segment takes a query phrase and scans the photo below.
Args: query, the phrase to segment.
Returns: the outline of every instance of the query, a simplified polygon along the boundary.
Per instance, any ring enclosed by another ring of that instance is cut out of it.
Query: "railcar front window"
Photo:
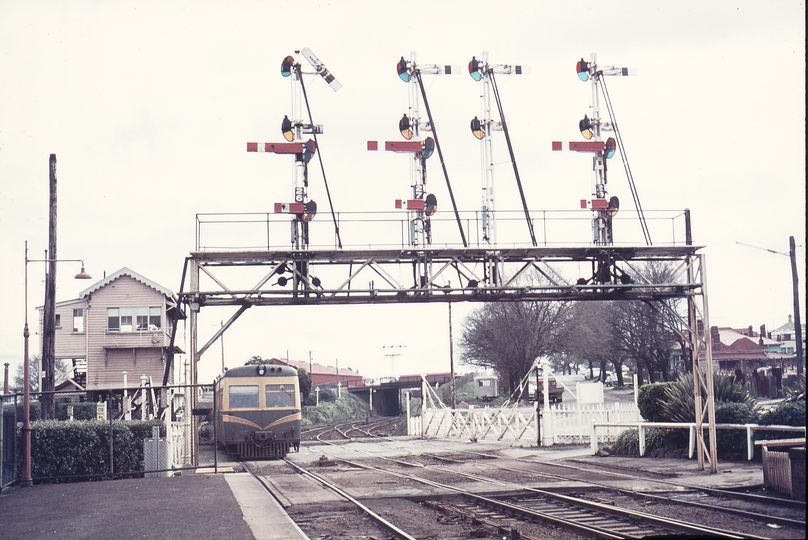
[[[234,385],[229,387],[229,407],[232,409],[236,409],[259,408],[259,387],[256,385]]]
[[[266,385],[265,389],[266,393],[266,403],[268,408],[293,407],[295,406],[295,397],[294,395],[295,389],[294,385],[288,384],[290,385]]]

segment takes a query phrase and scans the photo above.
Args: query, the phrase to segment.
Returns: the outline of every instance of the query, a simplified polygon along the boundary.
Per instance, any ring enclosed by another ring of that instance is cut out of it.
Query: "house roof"
[[[81,299],[92,293],[109,284],[115,280],[123,276],[128,276],[154,289],[169,298],[174,298],[174,293],[170,290],[150,280],[128,268],[125,267],[97,282],[79,293]]]
[[[276,364],[287,365],[298,369],[302,368],[308,373],[310,368],[312,373],[309,375],[322,375],[335,376],[337,367],[327,366],[312,362],[310,366],[309,362],[275,358],[273,359]],[[339,377],[346,377],[359,378],[363,377],[359,373],[352,370],[351,369],[339,368]]]

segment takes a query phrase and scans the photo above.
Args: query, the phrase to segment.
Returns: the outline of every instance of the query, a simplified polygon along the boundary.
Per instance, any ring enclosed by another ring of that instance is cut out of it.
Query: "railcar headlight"
[[[257,374],[260,376],[264,376],[266,372],[266,366],[262,364],[257,367]]]

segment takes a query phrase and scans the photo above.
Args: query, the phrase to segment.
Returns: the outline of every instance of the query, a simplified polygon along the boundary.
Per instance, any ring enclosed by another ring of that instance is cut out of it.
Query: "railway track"
[[[388,437],[394,432],[401,420],[399,417],[382,417],[363,421],[339,422],[311,425],[302,429],[301,436],[302,440],[326,442],[349,441],[366,438],[383,438]]]
[[[581,466],[516,458],[506,459],[525,463],[528,467],[544,466],[553,467],[550,472],[491,462],[498,456],[480,452],[467,452],[474,458],[467,460],[427,453],[394,458],[339,444],[340,447],[387,464],[382,466],[370,465],[375,461],[346,459],[331,452],[319,450],[333,462],[342,464],[335,480],[328,469],[319,474],[286,460],[298,472],[337,494],[351,506],[340,508],[343,513],[360,512],[370,521],[368,535],[378,534],[379,529],[394,538],[424,537],[423,526],[412,525],[405,516],[389,508],[418,505],[427,515],[421,520],[467,526],[465,534],[434,536],[431,529],[426,529],[434,538],[497,538],[546,539],[550,530],[565,530],[570,538],[640,538],[649,536],[676,535],[722,538],[787,538],[804,537],[805,521],[791,517],[772,515],[770,509],[757,507],[757,511],[724,506],[681,498],[698,492],[699,488],[691,486],[674,496],[640,492],[611,485],[603,478],[624,480],[638,476],[614,471],[588,471],[590,479],[580,478]],[[418,484],[434,495],[420,495],[415,499],[391,495],[352,497],[341,485],[354,486],[352,470],[371,472],[379,478],[370,484],[392,483],[400,488]],[[566,480],[587,484],[581,493],[565,494],[525,486],[543,480]],[[482,495],[458,486],[463,481],[467,487],[481,482],[491,492],[491,486],[496,486],[497,495]],[[369,434],[360,426],[339,424],[342,435]],[[782,499],[754,496],[749,505],[777,505]],[[687,486],[679,482],[645,477],[642,481],[667,483],[678,488]],[[436,462],[464,466],[463,472],[435,466]],[[714,517],[720,513],[732,514],[739,519]],[[399,480],[381,480],[382,475]],[[682,506],[695,509],[683,513]],[[690,521],[680,519],[685,513]],[[323,441],[338,445],[339,441]],[[505,477],[519,479],[510,482]],[[680,510],[671,509],[677,504]]]
[[[711,511],[719,511],[751,519],[755,519],[786,526],[805,528],[806,520],[761,513],[761,504],[772,512],[783,507],[805,510],[806,506],[805,502],[779,497],[745,493],[699,486],[694,486],[668,479],[645,478],[645,482],[653,482],[676,489],[682,488],[686,490],[677,495],[663,495],[616,487],[607,483],[593,480],[591,468],[587,472],[589,477],[585,480],[580,478],[580,467],[551,461],[540,461],[515,458],[514,460],[528,464],[561,469],[575,474],[569,475],[554,474],[525,468],[498,466],[498,470],[516,473],[523,477],[527,475],[539,478],[566,481],[583,481],[590,485],[648,501],[703,509]],[[605,470],[595,473],[607,478],[634,480],[637,476],[609,470]],[[708,503],[703,500],[699,501],[692,498],[694,493],[707,495],[714,503]],[[738,508],[738,500],[746,501],[748,507],[755,507],[754,511]],[[447,462],[447,458],[431,454],[423,454],[435,459]],[[476,456],[490,458],[490,455],[476,452],[468,452]],[[448,459],[456,463],[462,461]]]

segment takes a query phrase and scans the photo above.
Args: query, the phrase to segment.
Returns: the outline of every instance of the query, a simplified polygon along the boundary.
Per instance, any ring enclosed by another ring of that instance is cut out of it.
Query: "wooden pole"
[[[57,254],[57,177],[56,171],[57,161],[55,154],[50,154],[49,163],[49,241],[47,270],[45,288],[45,300],[43,312],[43,340],[42,369],[43,373],[41,393],[43,419],[55,419],[55,402],[53,393],[55,389],[55,301]]]
[[[796,368],[798,376],[803,373],[803,367],[804,357],[803,353],[801,320],[799,302],[799,293],[798,278],[795,248],[795,241],[794,236],[789,236],[789,253],[792,273],[793,295],[794,313],[795,335]]]

